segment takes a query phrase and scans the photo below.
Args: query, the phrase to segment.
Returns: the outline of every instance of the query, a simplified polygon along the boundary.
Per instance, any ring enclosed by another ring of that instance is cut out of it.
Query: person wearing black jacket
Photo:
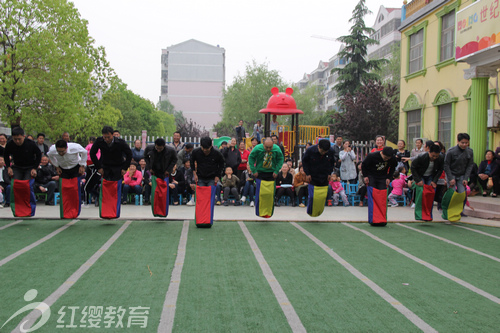
[[[19,127],[12,129],[12,139],[6,145],[4,153],[5,163],[6,164],[9,176],[19,180],[28,180],[37,176],[37,170],[41,160],[41,154],[40,150],[34,141],[25,139],[25,133],[23,129]],[[10,157],[12,155],[15,165],[11,168]]]
[[[162,138],[157,138],[155,141],[154,148],[152,149],[148,147],[146,149],[147,153],[145,156],[146,163],[146,167],[151,171],[151,175],[155,175],[157,177],[162,179],[169,176],[172,173],[173,169],[177,162],[177,154],[173,148],[166,145],[166,141]]]
[[[124,140],[113,136],[113,129],[109,126],[104,126],[102,130],[102,137],[97,138],[90,151],[91,159],[98,171],[103,177],[105,180],[114,181],[120,180],[127,171],[130,165],[132,158],[132,153],[130,148]],[[97,153],[100,148],[101,154],[100,160],[97,157]]]
[[[362,171],[365,183],[366,184],[380,190],[387,189],[392,179],[393,174],[397,166],[397,162],[392,148],[385,146],[382,151],[377,151],[368,154],[362,163]]]
[[[54,167],[49,164],[49,158],[46,156],[42,156],[41,163],[37,171],[37,175],[35,179],[34,189],[36,193],[46,193],[47,195],[45,203],[47,205],[55,205],[53,200],[56,187],[57,189],[59,177]]]
[[[216,150],[212,145],[212,140],[209,136],[200,138],[200,147],[193,150],[191,157],[191,168],[193,172],[194,181],[200,186],[212,186],[219,182],[224,170],[224,158],[220,151]],[[240,155],[238,151],[236,152]]]
[[[420,186],[427,185],[432,185],[433,189],[437,187],[437,183],[444,169],[444,156],[440,154],[440,146],[434,144],[429,147],[429,151],[425,153],[418,155],[413,161],[411,165],[411,172],[416,185]]]
[[[224,148],[221,152],[225,160],[226,165],[227,167],[231,167],[233,171],[233,174],[237,175],[238,167],[241,162],[241,154],[236,146],[236,138],[232,138],[228,147]]]
[[[485,159],[480,163],[477,174],[478,174],[478,181],[481,186],[483,190],[483,196],[487,196],[487,190],[488,192],[487,184],[490,177],[492,178],[493,184],[493,190],[491,194],[492,197],[497,197],[500,192],[500,166],[497,159],[495,157],[495,153],[491,150],[487,150],[485,154]]]
[[[4,156],[0,156],[0,188],[4,196],[5,203],[5,207],[8,207],[10,204],[10,186],[11,180],[8,174],[7,168],[5,166]]]
[[[331,174],[337,161],[334,149],[331,146],[329,141],[323,138],[319,143],[308,148],[305,153],[302,159],[302,163],[306,177],[307,182],[316,186],[328,186],[328,178]]]

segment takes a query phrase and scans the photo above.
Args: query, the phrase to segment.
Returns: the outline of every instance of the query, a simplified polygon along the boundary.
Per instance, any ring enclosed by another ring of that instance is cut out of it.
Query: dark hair
[[[255,137],[254,136],[251,140],[251,141],[255,141],[254,140],[258,142],[260,141]]]
[[[493,156],[493,160],[495,160],[496,159],[495,152],[493,152],[493,151],[488,149],[487,151],[486,149],[485,155],[489,152],[491,152]]]
[[[202,148],[207,149],[211,147],[212,147],[212,139],[210,137],[206,136],[200,139],[200,144]]]
[[[420,141],[423,145],[423,139],[419,138],[415,140],[415,142]]]
[[[312,142],[307,142],[306,145],[308,145],[312,146]]]
[[[186,143],[185,145],[185,149],[189,149],[194,148],[194,145],[191,143]]]
[[[137,169],[138,165],[135,161],[131,161],[130,165],[134,165]]]
[[[7,135],[3,133],[0,133],[0,136],[4,136],[7,140]]]
[[[226,141],[222,141],[221,144],[222,145],[226,144],[227,146],[228,142]],[[204,146],[204,148],[205,148],[205,147]]]
[[[166,141],[162,138],[157,138],[155,141],[155,145],[160,146],[164,146],[166,145]]]
[[[186,162],[190,162],[190,159],[183,159],[182,163],[185,164]]]
[[[385,143],[386,140],[384,136],[382,135],[377,135],[375,139],[375,140],[379,138],[379,137],[383,139]]]
[[[272,136],[271,134],[271,138],[275,138],[274,137],[279,141],[279,139],[277,135],[273,134]]]
[[[37,138],[41,136],[41,137],[45,138],[45,134],[43,133],[38,133],[37,136]]]
[[[24,130],[20,127],[16,127],[12,129],[12,136],[23,135],[24,137],[25,133]]]
[[[400,141],[403,142],[404,146],[406,146],[406,144],[405,140],[401,139],[399,140],[398,139],[398,143]]]
[[[114,129],[113,134],[116,133],[120,134],[119,130],[115,130]]]
[[[323,139],[318,142],[318,147],[322,149],[323,150],[329,150],[331,146],[330,142],[328,140],[324,139]]]
[[[112,127],[110,126],[104,126],[102,130],[102,134],[106,134],[110,133],[113,134],[113,132],[114,132]]]
[[[385,146],[382,151],[383,155],[388,156],[393,156],[394,152],[393,148],[388,146]]]
[[[438,144],[441,150],[444,150],[445,148],[444,144],[440,141],[435,141],[436,144]]]
[[[286,158],[285,162],[294,161],[290,158]]]
[[[57,148],[67,148],[68,146],[66,141],[61,139],[56,141],[55,146]]]
[[[434,141],[430,140],[427,140],[425,143],[425,147],[433,147],[431,146],[435,145]]]
[[[462,141],[464,139],[468,140],[469,141],[470,141],[470,137],[469,134],[465,133],[459,133],[457,136],[457,141]]]
[[[176,133],[180,135],[181,137],[182,135],[180,131],[176,131],[172,134],[176,134]]]
[[[94,136],[90,136],[89,139],[89,141],[93,143],[94,141],[95,143],[96,137]]]
[[[432,153],[440,153],[441,151],[441,147],[439,145],[435,144],[434,144],[429,147],[429,152]]]
[[[399,170],[395,171],[393,174],[393,178],[398,178],[400,174]]]

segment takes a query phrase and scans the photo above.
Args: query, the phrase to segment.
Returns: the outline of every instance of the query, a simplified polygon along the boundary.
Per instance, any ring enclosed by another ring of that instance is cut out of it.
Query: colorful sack
[[[81,200],[80,177],[75,177],[70,179],[62,178],[59,179],[60,197],[60,219],[73,219],[78,217],[81,211]]]
[[[313,217],[319,216],[323,213],[328,193],[328,186],[316,186],[309,184],[308,187],[308,197],[307,214]]]
[[[213,223],[213,216],[215,199],[216,191],[216,186],[196,186],[195,199],[195,222],[197,227],[201,227],[210,228]]]
[[[169,201],[169,187],[168,178],[162,179],[152,175],[151,180],[152,184],[151,193],[152,193],[151,200],[151,206],[152,212],[155,217],[165,217],[168,215]]]
[[[443,196],[441,204],[442,210],[442,218],[450,221],[455,222],[460,221],[464,206],[467,199],[467,196],[465,191],[461,193],[457,193],[453,188],[449,188]]]
[[[111,181],[102,179],[100,195],[99,200],[100,201],[99,210],[100,217],[106,219],[120,218],[121,198],[122,181]]]
[[[368,203],[368,222],[373,225],[385,226],[387,223],[387,189],[380,190],[370,186],[367,187]]]
[[[259,179],[256,179],[255,207],[255,211],[257,216],[266,218],[270,218],[273,214],[274,210],[274,201],[276,185],[275,181],[267,181]]]
[[[435,194],[435,189],[430,185],[424,185],[422,186],[414,186],[415,194],[415,212],[414,212],[416,220],[431,221],[434,219],[432,213]]]
[[[10,195],[11,209],[14,217],[30,217],[35,215],[36,205],[36,200],[33,187],[34,183],[34,179],[26,180],[19,180],[11,179],[11,190]]]

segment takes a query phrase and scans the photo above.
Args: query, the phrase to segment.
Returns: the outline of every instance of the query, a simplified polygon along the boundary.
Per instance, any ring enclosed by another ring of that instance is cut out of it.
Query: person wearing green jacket
[[[264,180],[271,181],[277,178],[280,169],[284,162],[284,157],[280,147],[274,144],[272,138],[266,138],[262,144],[256,145],[249,155],[248,162],[252,172],[255,177]]]

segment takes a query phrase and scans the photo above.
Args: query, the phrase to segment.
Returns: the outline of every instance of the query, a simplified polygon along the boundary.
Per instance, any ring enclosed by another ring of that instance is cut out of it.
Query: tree
[[[382,66],[381,66],[379,70],[375,71],[379,76],[384,83],[389,83],[398,87],[400,86],[401,70],[401,56],[400,43],[396,43],[391,46],[391,55],[387,62]]]
[[[187,123],[187,119],[184,117],[183,112],[179,110],[175,110],[175,108],[173,104],[167,99],[168,100],[163,100],[159,102],[158,101],[157,108],[158,109],[167,113],[174,116],[175,118],[176,128],[180,128],[181,127],[186,123]]]
[[[236,76],[232,84],[225,90],[223,98],[223,104],[222,120],[214,126],[219,136],[227,134],[234,135],[234,128],[240,120],[244,121],[246,129],[250,132],[257,119],[263,120],[263,115],[259,113],[259,110],[265,108],[271,95],[271,88],[277,87],[283,92],[287,86],[280,76],[278,71],[269,69],[267,64],[257,64],[255,60],[250,64],[246,65],[245,74]]]
[[[353,11],[353,15],[349,22],[353,24],[350,29],[350,35],[342,36],[337,39],[346,46],[337,55],[346,60],[346,65],[342,68],[335,68],[331,71],[339,74],[338,82],[334,88],[340,97],[348,93],[354,94],[360,88],[361,84],[371,80],[378,80],[379,76],[372,71],[380,68],[386,61],[385,59],[367,60],[367,47],[370,45],[378,44],[378,41],[369,37],[370,35],[374,33],[374,29],[366,27],[363,19],[366,14],[371,13],[365,4],[366,0],[360,0]]]
[[[334,113],[334,121],[333,128],[334,132],[352,140],[367,141],[374,139],[376,135],[384,135],[389,141],[396,141],[398,133],[398,110],[394,105],[399,104],[398,89],[394,86],[389,84],[385,86],[378,81],[368,81],[366,84],[362,85],[355,95],[348,93],[341,98],[341,102],[345,107],[345,112]]]
[[[94,40],[88,35],[87,21],[83,20],[73,4],[64,0],[21,0],[17,1],[0,1],[0,79],[0,115],[3,121],[13,127],[21,125],[27,132],[44,131],[48,136],[57,137],[64,131],[70,132],[73,137],[88,135],[92,129],[116,122],[121,115],[99,99],[109,87],[114,74],[105,58],[105,52],[102,47],[94,48]]]

